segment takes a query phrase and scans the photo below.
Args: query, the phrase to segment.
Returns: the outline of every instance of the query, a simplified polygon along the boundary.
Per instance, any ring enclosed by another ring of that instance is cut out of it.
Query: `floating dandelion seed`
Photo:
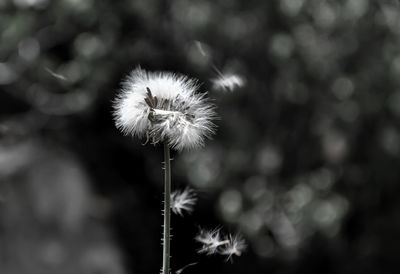
[[[213,84],[213,88],[216,89],[223,90],[227,90],[231,92],[233,92],[236,88],[240,88],[244,86],[245,82],[244,78],[236,74],[229,74],[223,75],[225,74],[220,74],[220,76],[216,78],[211,80]]]
[[[221,233],[219,228],[210,231],[204,230],[200,230],[199,234],[195,238],[195,240],[201,243],[203,247],[198,250],[198,253],[204,253],[208,255],[217,254],[223,255],[227,257],[226,261],[231,260],[233,255],[240,256],[246,248],[246,244],[244,240],[240,234],[233,235],[229,234],[227,237],[222,237]]]
[[[51,75],[56,78],[61,80],[66,81],[68,80],[67,77],[66,77],[63,75],[57,73],[50,69],[46,67],[45,70]]]
[[[175,270],[175,274],[180,274],[189,267],[192,266],[197,265],[197,262],[193,262],[193,263],[188,264],[181,268],[176,271]]]
[[[228,243],[229,242],[225,240],[221,240],[220,228],[216,228],[216,229],[208,231],[207,230],[203,230],[201,229],[199,233],[195,238],[195,240],[201,243],[203,247],[198,250],[198,253],[205,253],[209,255],[217,253],[218,249],[220,246]]]
[[[201,94],[197,93],[198,85],[196,80],[183,76],[167,72],[147,72],[141,68],[137,68],[128,76],[123,85],[122,90],[114,104],[114,114],[117,126],[123,133],[139,137],[146,137],[154,144],[161,142],[166,142],[169,146],[178,150],[195,148],[203,145],[205,138],[209,138],[215,132],[215,126],[212,122],[216,115],[214,109],[215,108],[205,97],[206,94]]]
[[[242,252],[246,249],[246,244],[244,240],[240,234],[237,234],[233,236],[229,234],[229,242],[225,245],[219,250],[219,254],[224,255],[228,256],[227,257],[226,261],[231,260],[233,255],[240,256],[241,256]]]
[[[210,55],[210,49],[207,45],[207,44],[195,40],[195,45],[198,50],[203,57],[210,57],[211,53]]]
[[[171,195],[171,208],[174,213],[183,216],[183,212],[185,211],[189,213],[193,212],[193,207],[196,203],[197,199],[195,192],[191,189],[187,188],[182,191],[183,190],[178,190],[174,191]]]

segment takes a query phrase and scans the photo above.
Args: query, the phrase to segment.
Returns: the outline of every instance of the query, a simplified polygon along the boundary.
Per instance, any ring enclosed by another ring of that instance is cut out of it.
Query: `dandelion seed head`
[[[197,198],[195,193],[192,189],[186,188],[184,190],[180,190],[174,191],[171,195],[171,210],[176,214],[182,216],[184,211],[191,213],[193,210],[193,208],[197,201]]]
[[[161,142],[166,142],[173,148],[178,150],[195,148],[203,145],[205,138],[209,138],[215,132],[215,126],[212,121],[215,117],[215,107],[206,99],[205,94],[199,94],[197,81],[188,77],[168,72],[147,72],[141,68],[137,68],[126,78],[121,91],[114,103],[114,116],[116,121],[116,125],[124,134],[135,136],[141,138],[146,137],[154,144]]]
[[[226,90],[232,92],[237,88],[240,88],[244,86],[245,82],[244,78],[239,75],[235,74],[221,74],[220,76],[211,80],[213,84],[213,88],[215,89],[222,90]]]

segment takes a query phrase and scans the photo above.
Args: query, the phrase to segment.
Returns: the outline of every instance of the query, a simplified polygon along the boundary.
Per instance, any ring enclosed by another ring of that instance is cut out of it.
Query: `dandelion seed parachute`
[[[245,84],[245,79],[241,76],[237,74],[220,74],[218,78],[215,78],[211,80],[213,84],[213,88],[219,90],[226,90],[232,92],[236,89],[239,88],[243,87]]]
[[[174,213],[178,215],[183,216],[183,212],[191,213],[193,210],[194,205],[196,204],[197,198],[195,193],[192,189],[188,188],[183,189],[185,190],[180,190],[174,191],[171,195],[171,208]]]
[[[227,241],[221,240],[220,228],[217,228],[213,230],[205,230],[201,229],[199,233],[195,238],[195,240],[202,244],[202,248],[198,249],[198,253],[205,253],[209,255],[217,253],[219,247],[227,243]]]
[[[228,240],[229,242],[223,247],[219,250],[219,254],[227,256],[226,261],[227,261],[231,260],[233,255],[240,256],[241,256],[242,252],[245,251],[245,250],[247,246],[244,240],[240,234],[235,234],[237,235],[229,235]]]
[[[241,235],[239,234],[232,235],[230,234],[226,236],[221,235],[219,228],[212,230],[205,230],[201,229],[199,233],[194,239],[203,245],[198,251],[198,253],[204,253],[207,255],[218,254],[222,255],[227,256],[226,261],[231,260],[233,255],[240,256],[245,250],[247,246],[245,241]]]
[[[197,81],[188,77],[168,72],[147,72],[141,68],[137,68],[126,78],[121,91],[114,103],[114,117],[116,122],[116,126],[125,134],[135,136],[141,138],[145,137],[154,144],[161,142],[167,142],[169,146],[178,150],[189,149],[196,148],[203,145],[205,139],[210,137],[215,132],[215,126],[212,121],[216,116],[215,111],[215,107],[205,98],[205,94],[199,94]]]

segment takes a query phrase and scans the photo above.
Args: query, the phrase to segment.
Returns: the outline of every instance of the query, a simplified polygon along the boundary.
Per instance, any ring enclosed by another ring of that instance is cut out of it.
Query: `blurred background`
[[[400,250],[400,173],[400,6],[398,1],[346,0],[246,0],[184,1],[131,0],[109,1],[79,0],[0,0],[0,274],[92,273],[96,274],[157,273],[161,266],[162,150],[160,146],[142,145],[143,141],[124,136],[115,128],[112,116],[112,102],[123,78],[138,65],[149,70],[169,70],[198,78],[218,108],[218,133],[202,150],[173,154],[173,188],[193,187],[197,192],[199,200],[194,212],[184,218],[173,216],[172,266],[173,272],[190,263],[198,263],[187,268],[183,273],[266,273],[274,274],[299,273],[397,273]],[[213,228],[218,225],[228,232],[241,231],[248,244],[247,252],[230,263],[223,257],[198,255],[195,251],[200,247],[192,240],[200,227]]]

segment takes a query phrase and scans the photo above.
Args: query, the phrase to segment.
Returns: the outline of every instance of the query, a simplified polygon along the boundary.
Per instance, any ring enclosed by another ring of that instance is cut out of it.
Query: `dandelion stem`
[[[170,264],[170,216],[171,182],[170,159],[170,150],[168,144],[164,142],[164,164],[165,162],[164,171],[164,210],[163,243],[163,261],[162,274],[169,274]]]

